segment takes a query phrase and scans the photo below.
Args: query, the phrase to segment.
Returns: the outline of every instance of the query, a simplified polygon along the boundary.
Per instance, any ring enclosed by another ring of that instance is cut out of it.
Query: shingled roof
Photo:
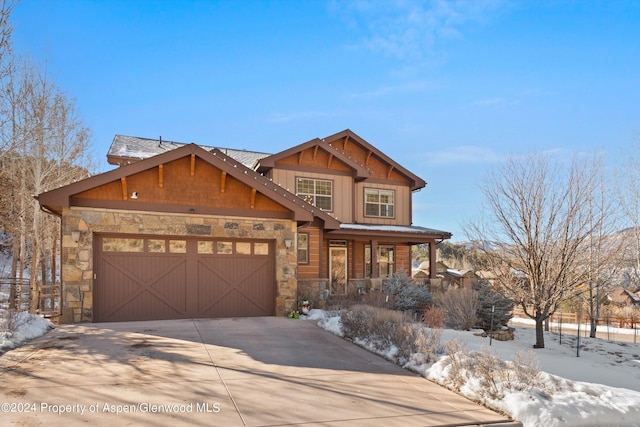
[[[154,139],[130,136],[116,135],[113,140],[107,155],[108,163],[115,165],[122,166],[188,145],[187,143],[164,140],[160,137],[159,139]],[[198,144],[204,150],[209,151],[218,150],[247,167],[251,168],[260,159],[270,156],[272,154],[266,153],[235,149],[209,146]]]

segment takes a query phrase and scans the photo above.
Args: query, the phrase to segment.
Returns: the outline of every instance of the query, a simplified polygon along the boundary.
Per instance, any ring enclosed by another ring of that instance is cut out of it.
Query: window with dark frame
[[[308,264],[309,260],[309,235],[306,233],[298,233],[297,240],[297,256],[299,264]]]
[[[394,209],[395,199],[395,191],[390,190],[367,188],[365,191],[365,216],[386,217],[394,217],[395,213]]]
[[[297,178],[296,187],[296,195],[316,207],[324,211],[332,211],[332,192],[333,182],[329,180],[324,180],[308,178]]]

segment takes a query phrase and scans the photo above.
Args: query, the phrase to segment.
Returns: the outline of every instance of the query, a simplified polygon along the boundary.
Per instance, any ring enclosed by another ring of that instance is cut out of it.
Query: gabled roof
[[[370,176],[370,173],[366,167],[355,161],[344,153],[333,147],[323,140],[318,138],[315,138],[311,140],[267,157],[259,159],[252,167],[260,173],[264,173],[275,166],[275,163],[279,160],[301,152],[310,148],[316,147],[324,151],[338,159],[344,163],[353,170],[353,175],[355,179],[364,179]]]
[[[355,141],[363,147],[381,160],[385,162],[412,182],[411,189],[416,190],[426,186],[426,182],[421,178],[411,172],[389,157],[355,133],[349,129],[345,129],[345,130],[324,138],[323,141],[330,143],[334,141],[342,139],[348,136],[350,141]]]
[[[181,146],[151,157],[83,180],[57,189],[40,194],[37,198],[41,206],[60,216],[63,208],[71,206],[72,196],[131,175],[136,174],[193,154],[199,158],[231,176],[292,211],[296,220],[301,221],[313,221],[314,217],[323,220],[327,229],[338,229],[340,222],[327,213],[318,209],[261,175],[232,158],[218,149],[208,151],[194,144],[189,144]]]
[[[115,135],[107,155],[108,163],[115,165],[122,166],[188,145],[187,143],[178,142],[165,140],[161,138],[156,139],[119,135]],[[261,158],[269,156],[271,154],[252,151],[218,147],[202,145],[198,145],[206,151],[210,151],[217,149],[241,163],[246,167],[250,167]]]

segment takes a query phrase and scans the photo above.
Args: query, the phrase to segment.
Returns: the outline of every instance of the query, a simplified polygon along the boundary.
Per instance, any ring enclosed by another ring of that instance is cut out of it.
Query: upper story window
[[[394,217],[394,212],[395,195],[393,190],[376,189],[368,188],[365,191],[365,216],[386,217]]]
[[[332,211],[332,192],[333,182],[329,180],[325,180],[305,178],[297,178],[296,189],[296,195],[311,204],[324,211]]]

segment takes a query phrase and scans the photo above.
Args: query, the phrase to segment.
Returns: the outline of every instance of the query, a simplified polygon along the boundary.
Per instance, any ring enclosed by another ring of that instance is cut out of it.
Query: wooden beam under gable
[[[347,145],[349,141],[349,136],[348,134],[345,138],[343,146],[343,152],[346,152]]]
[[[319,145],[315,145],[314,149],[313,158],[314,162],[316,160],[317,152],[318,154]]]
[[[370,159],[372,155],[372,151],[369,151],[366,158],[365,165],[366,166],[368,166],[369,162]]]
[[[333,153],[330,153],[329,155],[327,167],[330,168],[331,166],[332,161],[334,156]]]
[[[123,198],[125,201],[128,199],[127,186],[126,177],[121,177],[122,194]]]
[[[394,170],[394,166],[390,165],[388,169],[387,175],[387,179],[389,179],[393,170]]]
[[[193,177],[195,174],[195,157],[196,159],[195,153],[192,153],[191,156],[191,164],[190,175]]]
[[[256,208],[255,207],[256,189],[254,188],[253,187],[251,191],[250,208],[252,209]]]
[[[227,172],[225,171],[221,171],[220,184],[220,193],[224,193],[225,191],[226,180]]]
[[[301,150],[298,154],[298,165],[301,165],[302,163],[302,161],[304,150]]]
[[[159,188],[163,188],[164,186],[164,178],[163,174],[164,170],[164,165],[162,164],[159,165],[158,174],[158,184]]]

